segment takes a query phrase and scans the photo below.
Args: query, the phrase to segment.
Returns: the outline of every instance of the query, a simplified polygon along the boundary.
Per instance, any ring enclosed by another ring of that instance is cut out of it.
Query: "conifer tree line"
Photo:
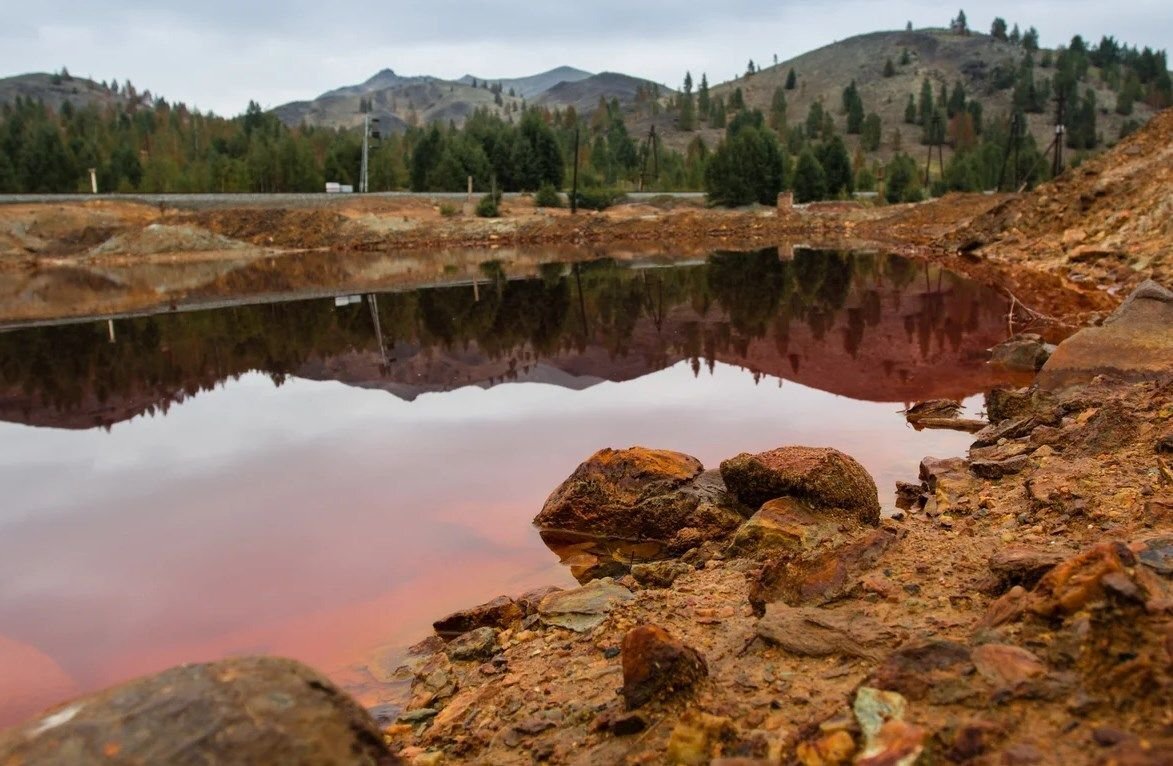
[[[577,132],[580,189],[705,190],[714,202],[725,204],[772,203],[781,190],[793,190],[798,201],[842,197],[857,191],[881,190],[890,201],[916,199],[929,191],[990,189],[1004,173],[1011,123],[1025,124],[1026,114],[1047,120],[1062,100],[1065,144],[1078,152],[1093,150],[1137,127],[1128,120],[1119,136],[1104,136],[1096,117],[1108,109],[1128,118],[1138,102],[1157,109],[1173,104],[1166,52],[1129,47],[1106,35],[1093,47],[1077,36],[1054,52],[1040,50],[1035,28],[1022,32],[999,17],[990,27],[991,37],[1022,48],[1017,64],[994,67],[988,78],[993,90],[1010,91],[1010,114],[989,114],[961,80],[948,83],[925,77],[907,97],[901,125],[885,124],[854,80],[845,84],[836,102],[814,101],[802,115],[789,104],[805,81],[793,66],[760,109],[751,109],[738,82],[713,93],[706,74],[686,73],[679,93],[662,98],[658,88],[639,88],[634,109],[625,110],[616,99],[601,99],[589,113],[530,106],[502,115],[483,108],[469,116],[461,127],[439,123],[385,136],[371,149],[371,190],[464,191],[471,176],[475,192],[556,190],[569,185]],[[88,168],[95,168],[100,191],[131,193],[321,192],[327,180],[356,185],[360,162],[362,131],[286,125],[253,101],[239,117],[225,119],[116,84],[102,86],[118,97],[111,106],[64,104],[58,111],[23,97],[0,108],[0,193],[89,192]],[[661,124],[669,119],[685,136],[677,151],[658,145],[653,164],[644,128],[635,136],[626,123],[632,112]],[[1016,143],[1021,165],[1009,176],[1027,182],[1044,179],[1049,167],[1028,131]],[[943,173],[932,167],[933,188],[924,190],[924,164],[907,153],[921,147],[949,146],[951,158]],[[875,65],[885,78],[908,71],[913,55],[907,48]],[[1115,104],[1099,103],[1092,82],[1102,83],[1116,94]],[[972,35],[964,10],[950,24],[956,34]],[[742,84],[756,82],[762,68],[750,60]],[[370,99],[358,99],[358,111],[371,112]],[[478,83],[500,95],[501,84]],[[73,79],[65,69],[55,79]],[[874,154],[891,158],[882,166]]]

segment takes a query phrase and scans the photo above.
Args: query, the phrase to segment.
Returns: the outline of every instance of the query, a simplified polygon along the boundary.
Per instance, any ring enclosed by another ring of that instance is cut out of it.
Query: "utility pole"
[[[377,129],[372,130],[372,124],[377,125],[379,121],[378,118],[371,118],[368,113],[364,115],[363,138],[359,189],[360,193],[367,193],[369,189],[369,139],[373,138],[377,140],[382,137]]]
[[[90,177],[92,193],[96,195],[98,192],[98,188],[96,174],[96,168],[88,168],[88,172]]]
[[[576,214],[577,210],[577,187],[579,159],[579,139],[580,129],[576,126],[574,146],[574,153],[572,177],[572,188],[570,200],[570,209],[572,214]]]
[[[1060,92],[1057,97],[1056,115],[1054,131],[1055,133],[1055,142],[1052,171],[1052,178],[1059,176],[1063,169],[1063,160],[1062,156],[1063,150],[1064,136],[1066,129],[1064,124],[1065,114],[1065,101],[1066,97],[1065,93]]]

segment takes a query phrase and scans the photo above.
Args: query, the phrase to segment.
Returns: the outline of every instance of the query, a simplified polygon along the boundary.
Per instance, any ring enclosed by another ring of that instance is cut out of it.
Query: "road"
[[[416,193],[412,192],[381,192],[365,194],[336,194],[314,193],[274,194],[38,194],[0,195],[0,205],[23,204],[52,204],[103,201],[135,202],[157,206],[187,209],[208,209],[224,207],[279,207],[320,208],[355,202],[360,199],[388,200],[409,199],[434,201],[438,204],[443,201],[465,201],[469,196],[463,192]],[[703,201],[705,195],[700,192],[633,192],[626,195],[627,200],[635,202],[649,200],[660,197]],[[516,199],[527,195],[519,193],[505,193],[504,199]],[[473,199],[479,199],[482,194],[474,192]]]

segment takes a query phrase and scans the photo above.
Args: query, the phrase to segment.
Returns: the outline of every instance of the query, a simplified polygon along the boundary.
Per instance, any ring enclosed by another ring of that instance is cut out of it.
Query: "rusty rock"
[[[470,631],[485,627],[504,629],[521,620],[526,614],[522,606],[509,597],[501,596],[493,600],[480,605],[453,613],[433,623],[433,628],[439,636],[450,639]]]
[[[626,707],[631,711],[658,697],[667,696],[689,689],[708,674],[706,662],[697,651],[672,638],[663,628],[655,625],[642,625],[627,632],[623,638],[621,650],[624,683],[622,691]]]
[[[783,497],[768,501],[748,520],[739,528],[729,547],[729,556],[750,556],[779,549],[808,550],[838,534],[839,522],[821,515],[804,501],[789,497]]]
[[[978,673],[997,688],[1014,688],[1034,678],[1040,677],[1046,673],[1046,667],[1039,658],[1029,651],[1016,646],[1000,644],[987,644],[976,647],[971,654],[971,658]]]
[[[971,673],[974,668],[968,647],[947,640],[905,645],[891,653],[875,671],[868,684],[877,688],[898,692],[913,700],[925,699],[936,686],[947,680],[955,680]]]
[[[895,540],[895,536],[886,530],[873,530],[855,540],[817,554],[797,555],[782,554],[769,561],[751,583],[749,599],[756,613],[762,614],[767,603],[778,601],[794,606],[826,604],[848,595],[858,583],[862,574],[872,567]]]
[[[1062,562],[1065,556],[1062,552],[1021,547],[1007,547],[992,555],[989,561],[990,570],[1002,584],[1001,591],[1016,585],[1020,585],[1026,588],[1033,588],[1047,571]]]
[[[766,605],[765,613],[756,626],[757,635],[766,641],[794,654],[802,656],[818,656],[841,655],[875,659],[883,655],[884,650],[898,640],[897,633],[860,611],[850,609],[834,610],[808,607],[794,608],[778,603]]]
[[[703,466],[695,458],[676,452],[633,447],[623,450],[602,449],[580,465],[549,497],[534,521],[547,538],[552,534],[564,536],[569,543],[576,536],[585,539],[607,538],[668,543],[683,529],[694,528],[698,539],[723,537],[735,530],[743,520],[743,511],[725,489],[715,471],[702,476]]]
[[[743,504],[756,509],[772,499],[789,496],[806,500],[818,509],[856,518],[861,522],[873,524],[878,523],[880,511],[876,486],[873,479],[857,461],[835,449],[789,446],[754,455],[743,453],[721,463],[721,474],[728,488]]]
[[[377,764],[385,766],[402,762],[387,749],[376,723],[365,710],[323,676],[296,661],[277,658],[255,657],[181,666],[74,701],[52,713],[0,734],[0,763],[67,763],[76,765],[250,763],[313,764]]]
[[[1114,573],[1124,573],[1125,565],[1122,556],[1131,561],[1133,554],[1124,546],[1117,543],[1102,543],[1084,551],[1054,567],[1041,579],[1031,595],[1027,610],[1042,616],[1067,615],[1075,613],[1091,602],[1105,597],[1103,583],[1105,576]]]

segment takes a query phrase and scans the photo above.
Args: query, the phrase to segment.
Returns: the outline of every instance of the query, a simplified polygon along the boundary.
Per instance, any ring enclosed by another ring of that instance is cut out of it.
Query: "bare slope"
[[[59,111],[63,105],[68,102],[75,108],[95,104],[101,107],[126,103],[126,96],[111,91],[90,79],[42,73],[29,73],[0,79],[0,105],[11,103],[19,98],[38,100],[55,111]]]
[[[563,82],[575,82],[592,77],[592,73],[566,66],[562,66],[539,74],[516,78],[487,78],[468,74],[456,81],[462,84],[471,85],[475,82],[487,82],[500,85],[505,94],[512,90],[516,96],[529,99],[542,93]]]

